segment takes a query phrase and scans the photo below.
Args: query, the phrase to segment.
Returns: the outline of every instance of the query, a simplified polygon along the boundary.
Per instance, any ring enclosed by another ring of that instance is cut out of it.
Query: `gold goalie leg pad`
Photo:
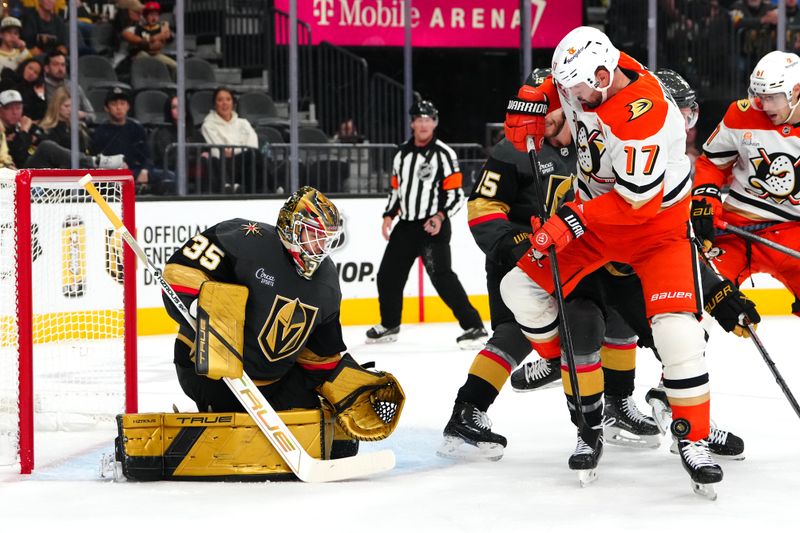
[[[246,413],[146,413],[117,415],[118,436],[115,442],[116,459],[121,463],[124,476],[129,480],[142,481],[169,480],[213,481],[232,480],[242,481],[285,480],[296,479],[291,470]],[[278,413],[305,450],[314,458],[329,458],[334,430],[333,417],[328,409],[296,409]]]

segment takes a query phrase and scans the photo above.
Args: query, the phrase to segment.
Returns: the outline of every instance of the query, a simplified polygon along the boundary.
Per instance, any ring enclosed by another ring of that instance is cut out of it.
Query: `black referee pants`
[[[448,307],[452,310],[462,329],[483,327],[479,314],[469,301],[463,287],[452,269],[450,248],[451,228],[450,220],[445,218],[440,232],[436,236],[432,236],[423,230],[424,220],[410,222],[400,220],[392,231],[377,276],[377,284],[382,325],[387,328],[392,328],[400,325],[403,301],[403,291],[415,259],[421,255],[426,270],[436,291]]]

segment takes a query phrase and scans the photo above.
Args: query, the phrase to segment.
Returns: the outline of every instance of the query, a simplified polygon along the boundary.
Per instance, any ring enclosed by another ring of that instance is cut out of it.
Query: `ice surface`
[[[677,456],[669,454],[666,440],[656,451],[607,446],[596,484],[580,489],[576,474],[567,469],[567,459],[575,444],[575,432],[568,420],[564,397],[560,388],[518,395],[507,386],[489,412],[495,430],[509,438],[505,457],[497,463],[455,463],[434,455],[458,388],[462,385],[475,353],[456,349],[455,338],[461,331],[456,324],[403,325],[397,344],[364,345],[364,327],[344,328],[350,351],[361,363],[372,360],[397,376],[409,397],[396,434],[381,443],[363,445],[362,449],[394,449],[398,463],[395,471],[371,478],[325,485],[294,483],[207,483],[197,482],[115,483],[98,478],[99,454],[112,451],[113,428],[91,433],[41,433],[37,435],[37,467],[33,476],[21,476],[11,469],[0,470],[0,532],[14,531],[13,526],[51,525],[84,531],[156,529],[182,525],[189,531],[247,530],[338,531],[501,531],[578,531],[578,527],[599,531],[743,531],[756,527],[763,531],[797,531],[794,506],[800,497],[800,419],[794,414],[752,343],[714,329],[708,351],[712,392],[712,415],[719,426],[745,438],[747,460],[722,463],[726,479],[716,488],[720,498],[712,503],[694,495]],[[140,411],[170,411],[174,403],[184,411],[194,408],[178,387],[171,363],[172,337],[141,337],[140,342]],[[795,317],[767,317],[757,331],[790,387],[800,396],[800,365],[797,335],[800,323]],[[649,351],[639,351],[635,399],[644,411],[644,393],[658,381],[660,366]]]

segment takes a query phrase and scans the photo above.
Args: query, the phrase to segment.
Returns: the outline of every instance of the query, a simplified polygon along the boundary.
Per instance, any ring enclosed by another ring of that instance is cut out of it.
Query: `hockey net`
[[[0,168],[0,465],[19,462],[21,472],[30,473],[34,464],[34,431],[49,430],[76,431],[113,423],[115,414],[136,411],[136,293],[135,258],[114,232],[107,218],[77,182],[87,171],[49,170],[15,172]],[[134,230],[134,184],[128,171],[97,171],[92,171],[94,184],[133,234]]]

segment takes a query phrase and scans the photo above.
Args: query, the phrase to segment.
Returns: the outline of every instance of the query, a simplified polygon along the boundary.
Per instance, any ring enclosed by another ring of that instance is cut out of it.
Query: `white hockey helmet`
[[[755,67],[750,77],[749,95],[755,107],[760,109],[758,102],[759,95],[774,94],[783,94],[792,110],[797,106],[791,106],[793,87],[800,82],[800,58],[797,54],[778,51],[772,51],[761,58]]]
[[[598,68],[603,67],[610,73],[612,82],[614,72],[619,62],[620,52],[603,32],[593,27],[581,26],[570,31],[560,42],[554,52],[552,63],[552,72],[554,81],[563,88],[568,89],[583,82],[594,89],[605,93],[605,88],[599,88],[595,75]]]

